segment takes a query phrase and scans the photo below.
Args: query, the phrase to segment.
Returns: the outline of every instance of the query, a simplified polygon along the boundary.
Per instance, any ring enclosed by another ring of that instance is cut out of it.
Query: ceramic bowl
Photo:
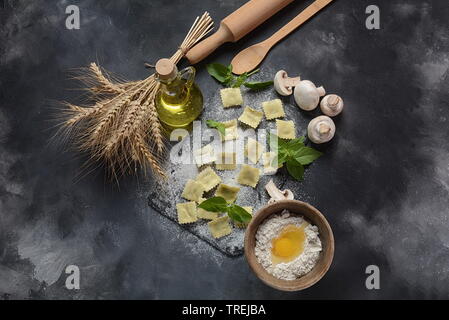
[[[257,212],[252,220],[249,224],[246,231],[244,245],[246,259],[250,267],[259,279],[269,286],[282,291],[299,291],[310,287],[317,283],[324,276],[331,266],[334,254],[334,238],[332,230],[328,222],[321,212],[314,207],[304,202],[293,200],[283,200],[264,207]],[[319,235],[323,249],[315,267],[307,274],[295,280],[280,280],[268,273],[258,261],[255,255],[255,249],[256,241],[255,236],[260,225],[262,223],[273,214],[281,213],[285,209],[294,214],[302,216],[312,224],[318,227]]]

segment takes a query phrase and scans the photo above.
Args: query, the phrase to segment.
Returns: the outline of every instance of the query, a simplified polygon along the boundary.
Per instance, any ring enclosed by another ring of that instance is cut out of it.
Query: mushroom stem
[[[297,77],[293,78],[284,78],[284,85],[291,88],[295,87],[301,80],[301,78],[300,77]]]
[[[283,191],[279,190],[272,180],[270,180],[270,181],[265,187],[266,190],[271,197],[271,198],[268,203],[270,204],[280,200],[293,200],[294,196],[291,190],[287,189]]]
[[[326,94],[326,92],[323,86],[319,87],[317,89],[320,96],[321,97],[325,96]]]
[[[328,101],[329,107],[333,108],[334,110],[337,107],[340,102],[340,97],[339,97],[335,95],[331,95],[330,97],[329,95]]]
[[[319,129],[319,133],[322,134],[327,134],[331,131],[331,127],[326,123],[322,122],[321,124],[320,122]]]

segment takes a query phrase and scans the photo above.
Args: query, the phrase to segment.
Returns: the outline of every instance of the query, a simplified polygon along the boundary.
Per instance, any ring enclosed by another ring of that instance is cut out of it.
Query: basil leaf
[[[252,220],[252,215],[249,213],[243,208],[237,205],[231,205],[228,210],[228,214],[230,217],[232,219],[238,222],[243,223],[247,223]]]
[[[303,180],[304,178],[304,166],[295,160],[290,158],[287,162],[287,169],[290,175],[295,179],[299,181]]]
[[[230,77],[228,76],[232,75],[231,72],[228,67],[219,63],[213,63],[207,65],[207,70],[210,75],[214,78],[221,83],[225,83]]]
[[[224,198],[220,197],[213,197],[201,203],[198,207],[207,211],[214,212],[226,212],[228,207],[228,204]]]
[[[228,216],[233,220],[237,222],[243,223],[243,220],[241,218],[235,211],[228,208]]]
[[[282,151],[279,151],[277,157],[279,167],[280,166],[284,164],[288,159],[289,158],[289,154],[286,153]]]
[[[219,131],[221,135],[225,136],[226,134],[226,128],[224,124],[213,120],[207,120],[206,123],[210,128],[214,128],[218,130]]]
[[[301,149],[301,148],[305,147],[304,143],[305,139],[305,137],[300,137],[302,138],[293,139],[287,142],[287,148],[294,151],[297,150]]]
[[[253,90],[260,90],[265,89],[273,85],[275,83],[272,81],[269,81],[265,82],[246,82],[243,84],[244,86]]]
[[[315,161],[317,159],[322,156],[322,153],[312,148],[304,146],[294,153],[294,157],[297,162],[298,162],[302,165],[308,165]]]
[[[282,139],[281,139],[276,135],[272,133],[269,133],[268,138],[269,139],[268,143],[270,147],[271,150],[274,151],[284,149],[286,149],[286,141]]]

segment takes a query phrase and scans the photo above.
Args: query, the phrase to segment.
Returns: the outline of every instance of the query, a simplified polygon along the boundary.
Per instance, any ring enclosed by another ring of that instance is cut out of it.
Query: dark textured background
[[[448,144],[449,64],[449,5],[447,0],[393,0],[359,1],[339,0],[273,50],[262,67],[272,70],[284,69],[325,85],[329,91],[340,93],[346,99],[347,111],[338,121],[338,138],[326,148],[326,153],[302,186],[312,203],[326,214],[334,230],[337,245],[334,263],[329,273],[319,284],[301,293],[281,293],[266,287],[250,272],[244,258],[227,258],[147,207],[146,191],[134,177],[123,181],[119,189],[109,186],[101,170],[75,183],[74,179],[83,161],[73,154],[62,152],[47,142],[53,133],[50,120],[54,101],[77,101],[76,82],[68,80],[68,70],[96,61],[109,70],[132,79],[140,79],[147,75],[142,63],[170,55],[179,43],[196,15],[208,9],[216,23],[245,1],[239,0],[163,1],[159,0],[99,1],[1,0],[0,8],[0,297],[59,299],[129,298],[162,299],[204,298],[215,299],[266,298],[283,299],[337,298],[448,298],[449,252],[449,148]],[[298,1],[237,44],[227,44],[206,61],[228,62],[240,49],[265,38],[295,15],[308,2]],[[81,267],[81,291],[66,291],[64,268],[71,263]],[[381,30],[369,32],[365,27],[365,8],[370,4],[380,5],[382,21]],[[365,290],[365,266],[376,263],[381,269],[381,291]],[[65,7],[76,3],[81,9],[81,29],[70,31],[65,28]],[[208,77],[202,63],[199,67],[198,82],[204,92],[215,92],[219,87]]]

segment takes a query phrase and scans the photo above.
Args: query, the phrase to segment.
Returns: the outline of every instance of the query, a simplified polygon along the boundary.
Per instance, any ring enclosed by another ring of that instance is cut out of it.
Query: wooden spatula
[[[233,68],[233,73],[240,74],[254,70],[263,60],[271,48],[277,44],[281,40],[311,18],[317,13],[334,0],[317,0],[303,11],[286,25],[266,40],[264,41],[249,47],[243,50],[235,56],[231,63]]]

